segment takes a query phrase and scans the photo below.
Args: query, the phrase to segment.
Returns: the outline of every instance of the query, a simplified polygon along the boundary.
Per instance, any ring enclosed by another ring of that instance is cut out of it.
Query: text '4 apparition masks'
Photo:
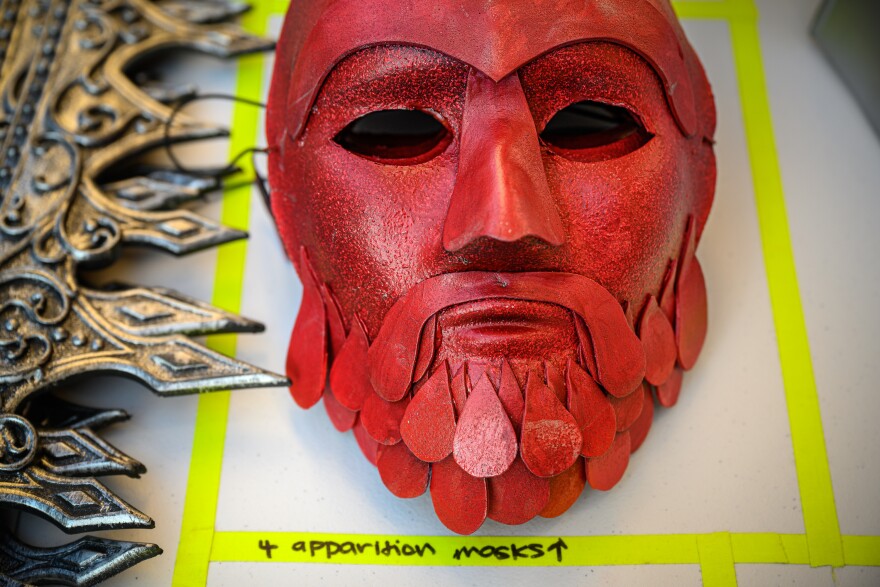
[[[509,525],[561,514],[573,504],[586,484],[603,491],[615,485],[650,428],[655,397],[663,407],[676,403],[684,371],[694,366],[706,333],[706,291],[695,249],[711,206],[715,180],[713,99],[703,71],[666,0],[495,0],[417,2],[345,0],[294,2],[279,43],[268,118],[272,207],[283,242],[304,284],[303,300],[293,333],[287,367],[294,399],[306,409],[322,399],[333,422],[342,432],[350,429],[392,493],[411,498],[430,490],[437,516],[458,533],[473,533],[487,517]]]

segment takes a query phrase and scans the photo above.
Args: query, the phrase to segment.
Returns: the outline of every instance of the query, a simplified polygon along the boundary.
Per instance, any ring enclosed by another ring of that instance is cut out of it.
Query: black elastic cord
[[[257,171],[255,158],[257,154],[268,154],[269,149],[258,147],[248,147],[236,155],[225,167],[196,169],[184,166],[174,153],[171,147],[175,144],[170,134],[170,130],[177,116],[183,108],[195,102],[206,100],[224,100],[264,109],[268,106],[262,102],[228,94],[213,93],[211,94],[195,94],[184,98],[175,104],[164,127],[164,137],[163,146],[170,160],[177,171],[197,177],[220,179],[234,174],[239,171],[238,162],[247,155],[251,155],[252,165],[256,184],[268,205],[269,199],[269,193],[265,178]],[[238,184],[224,186],[228,189],[244,186],[255,182],[249,181]]]

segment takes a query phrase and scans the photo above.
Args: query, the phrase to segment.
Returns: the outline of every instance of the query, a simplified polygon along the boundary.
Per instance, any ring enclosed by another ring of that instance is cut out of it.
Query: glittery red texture
[[[550,495],[550,484],[548,479],[541,478],[532,473],[521,459],[516,459],[504,473],[488,480],[488,517],[498,522],[512,525],[525,523],[541,513],[547,506]]]
[[[567,511],[578,499],[586,486],[585,464],[583,459],[578,459],[573,466],[561,474],[551,478],[549,482],[549,494],[547,503],[539,515],[546,518],[558,517]]]
[[[340,60],[357,49],[378,45],[397,44],[431,48],[470,65],[496,81],[503,79],[544,53],[565,45],[591,40],[611,40],[630,49],[653,66],[669,99],[671,112],[687,135],[700,134],[710,137],[714,130],[714,117],[706,116],[712,107],[702,69],[666,0],[468,0],[432,2],[400,2],[396,0],[312,0],[295,3],[288,14],[278,55],[284,75],[275,88],[278,97],[269,112],[270,124],[266,127],[273,142],[282,131],[298,137],[324,78]],[[283,125],[271,123],[276,109],[288,122]]]
[[[485,373],[478,381],[469,395],[464,410],[457,424],[453,447],[453,452],[456,461],[463,470],[476,477],[496,477],[506,472],[517,456],[517,437],[516,432],[498,397],[497,392]]]
[[[436,370],[429,380],[423,385],[408,406],[400,425],[402,439],[418,458],[426,462],[436,462],[444,459],[452,453],[456,429],[455,411],[452,399],[447,366],[445,364]]]
[[[307,408],[324,396],[328,413],[339,430],[350,430],[393,494],[411,498],[429,489],[438,519],[457,533],[473,533],[487,517],[509,525],[562,514],[575,503],[586,484],[605,491],[618,483],[652,425],[653,393],[664,408],[678,401],[683,371],[692,368],[704,344],[707,322],[705,281],[695,251],[712,202],[715,181],[713,100],[704,73],[665,0],[537,0],[405,2],[386,0],[304,0],[293,4],[279,43],[267,122],[272,210],[287,251],[304,283],[303,301],[291,341],[288,365],[294,399]],[[333,138],[361,115],[388,109],[422,110],[439,120],[451,137],[428,156],[396,164],[353,154]],[[596,147],[588,159],[548,144],[539,135],[558,111],[583,100],[625,108],[647,137],[637,148]]]
[[[444,225],[443,246],[447,251],[457,252],[480,238],[490,237],[500,242],[514,242],[530,236],[556,247],[564,242],[563,226],[550,192],[540,154],[540,147],[533,120],[518,76],[509,76],[496,83],[481,73],[471,70],[467,86],[458,171]],[[474,209],[481,210],[480,214],[473,214]]]

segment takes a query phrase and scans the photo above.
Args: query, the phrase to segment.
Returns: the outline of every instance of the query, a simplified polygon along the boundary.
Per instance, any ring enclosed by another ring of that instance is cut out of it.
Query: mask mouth
[[[580,320],[586,328],[584,346],[589,347],[597,366],[599,382],[612,394],[626,395],[641,383],[645,369],[645,356],[641,345],[616,298],[601,285],[585,276],[561,272],[523,272],[519,273],[463,272],[442,274],[420,282],[403,295],[388,312],[377,336],[370,346],[368,356],[370,379],[377,394],[388,402],[400,401],[410,390],[415,376],[415,365],[428,322],[435,315],[448,315],[452,322],[473,332],[497,327],[498,333],[554,323],[565,328]],[[502,310],[498,320],[493,312]]]
[[[484,357],[490,359],[532,357],[551,354],[554,349],[570,349],[576,345],[575,326],[570,312],[561,306],[545,302],[500,298],[491,298],[459,304],[441,311],[437,319],[436,341],[439,358],[470,357]]]
[[[569,313],[561,306],[544,302],[503,298],[491,298],[463,303],[443,310],[438,318],[442,331],[469,331],[475,334],[489,337],[526,335],[549,328],[573,328]]]

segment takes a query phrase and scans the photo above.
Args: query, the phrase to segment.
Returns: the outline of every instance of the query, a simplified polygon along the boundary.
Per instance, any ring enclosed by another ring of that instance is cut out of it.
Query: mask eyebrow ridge
[[[345,90],[356,90],[373,86],[393,83],[399,78],[427,74],[441,67],[471,66],[445,54],[432,49],[408,44],[385,44],[369,46],[361,48],[347,56],[339,62],[323,81],[322,86],[326,86],[326,81],[341,68],[358,59],[371,60],[380,60],[378,67],[374,67],[368,62],[358,68],[367,72],[366,76],[355,76],[352,82],[346,86]],[[393,50],[397,49],[414,50],[403,60],[390,60],[385,56],[380,55],[379,50]]]

